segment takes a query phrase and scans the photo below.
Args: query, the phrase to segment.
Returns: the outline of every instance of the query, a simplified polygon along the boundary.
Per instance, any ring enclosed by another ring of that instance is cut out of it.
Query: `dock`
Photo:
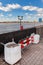
[[[24,49],[23,48],[22,59],[20,61],[13,65],[43,65],[43,40],[42,38],[39,44],[32,44]],[[8,64],[4,61],[3,60],[3,55],[4,54],[0,55],[0,65],[10,65]]]

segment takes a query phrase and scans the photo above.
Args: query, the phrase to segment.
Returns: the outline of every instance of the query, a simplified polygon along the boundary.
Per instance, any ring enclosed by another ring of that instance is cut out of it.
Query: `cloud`
[[[31,6],[25,6],[21,8],[24,10],[31,10],[29,11],[37,10],[37,7]]]
[[[2,2],[0,2],[0,6],[2,6]]]
[[[0,10],[7,12],[7,11],[11,11],[12,9],[16,9],[22,7],[18,4],[7,4],[5,7],[1,5],[0,8]],[[1,3],[0,2],[0,4],[1,4]]]
[[[43,8],[38,8],[37,11],[38,13],[43,14]]]
[[[24,10],[35,11],[39,13],[43,13],[43,8],[41,8],[34,6],[23,6],[22,9]]]
[[[25,17],[26,20],[31,20],[32,18],[32,14],[26,13],[25,14],[26,19]]]
[[[30,14],[26,13],[25,13],[26,16]]]
[[[43,0],[40,1],[43,3]]]
[[[13,14],[8,14],[9,17],[13,16],[11,15]]]
[[[24,19],[31,21],[38,20],[39,18],[43,18],[43,14],[41,13],[29,14],[31,13],[26,12],[25,15],[26,18]]]
[[[4,16],[1,12],[0,15],[0,17],[3,17]]]
[[[28,18],[31,18],[32,16],[32,14],[26,13],[25,12],[25,16]]]
[[[20,6],[22,5],[15,3],[17,4],[12,3],[14,4],[8,4],[5,6],[2,5],[2,2],[0,2],[0,10],[5,12],[12,11],[14,9],[22,8],[20,9],[24,10],[35,11],[39,13],[43,13],[43,8],[41,8],[34,6]]]
[[[35,15],[38,17],[43,17],[43,14],[39,13]]]

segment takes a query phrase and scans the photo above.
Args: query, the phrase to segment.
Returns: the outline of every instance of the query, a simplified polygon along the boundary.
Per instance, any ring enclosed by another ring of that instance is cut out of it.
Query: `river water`
[[[20,30],[20,23],[0,23],[0,34],[11,32],[15,31]],[[39,23],[22,23],[24,29],[29,28],[31,28],[36,26],[43,25],[43,22]]]

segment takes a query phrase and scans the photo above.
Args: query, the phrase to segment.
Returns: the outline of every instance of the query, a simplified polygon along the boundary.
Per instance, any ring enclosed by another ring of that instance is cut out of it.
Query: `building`
[[[39,18],[39,22],[42,22],[42,18]]]

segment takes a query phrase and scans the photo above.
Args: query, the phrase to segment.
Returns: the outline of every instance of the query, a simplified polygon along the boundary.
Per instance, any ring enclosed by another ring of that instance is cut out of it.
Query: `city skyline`
[[[23,20],[28,21],[35,21],[33,20],[38,21],[39,18],[42,18],[43,21],[43,0],[35,0],[37,1],[33,0],[0,0],[0,22],[5,21],[17,21],[18,20],[18,16],[23,16]]]

